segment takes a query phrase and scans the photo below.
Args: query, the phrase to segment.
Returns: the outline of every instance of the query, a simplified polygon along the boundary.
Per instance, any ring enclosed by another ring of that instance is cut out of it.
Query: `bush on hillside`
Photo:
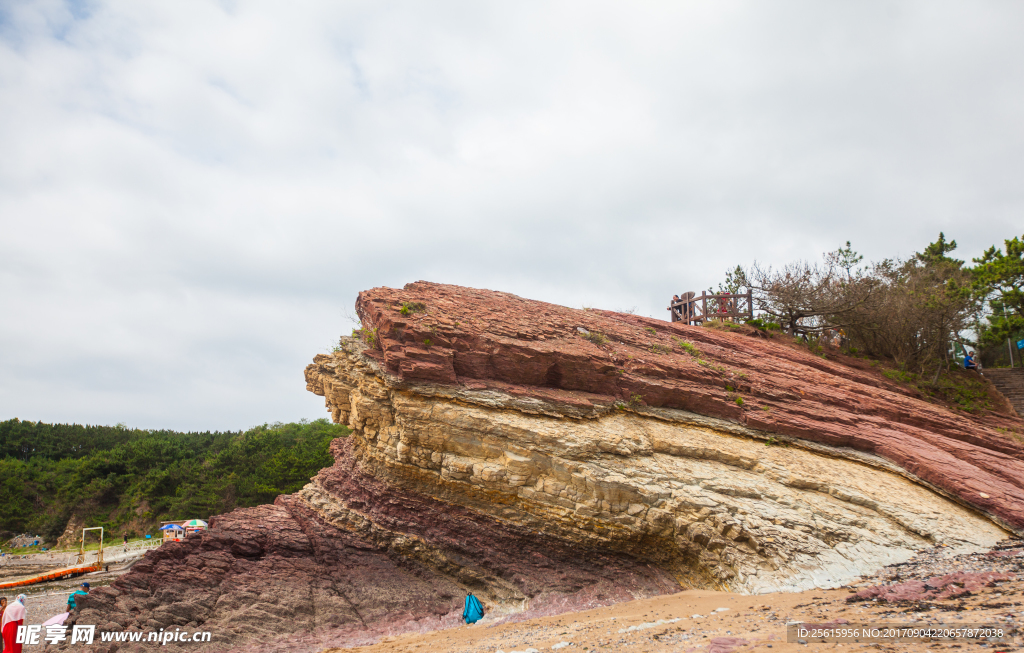
[[[940,371],[955,363],[953,352],[955,343],[974,346],[969,337],[972,331],[982,343],[1005,343],[1006,338],[1024,332],[1024,243],[1015,238],[1006,242],[1006,253],[992,248],[970,268],[950,255],[958,245],[940,233],[938,239],[906,261],[894,258],[859,266],[863,258],[847,245],[824,255],[822,263],[795,262],[778,269],[760,267],[756,262],[748,271],[740,267],[727,273],[727,280],[750,287],[762,320],[778,322],[787,333],[814,338],[824,333],[843,331],[847,348],[869,357],[893,362],[898,368],[934,376],[936,384]]]

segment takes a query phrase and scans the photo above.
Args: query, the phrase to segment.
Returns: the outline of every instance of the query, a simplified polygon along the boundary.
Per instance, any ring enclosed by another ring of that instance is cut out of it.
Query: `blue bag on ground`
[[[483,607],[477,598],[472,594],[468,594],[465,600],[463,618],[467,624],[472,624],[481,619],[484,614]]]

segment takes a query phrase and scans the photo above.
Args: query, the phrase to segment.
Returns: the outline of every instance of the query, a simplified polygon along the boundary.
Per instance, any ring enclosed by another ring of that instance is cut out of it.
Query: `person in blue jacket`
[[[463,618],[467,624],[472,624],[480,620],[484,614],[483,607],[477,598],[471,593],[466,595]]]
[[[975,371],[982,375],[981,366],[976,359],[975,352],[972,351],[965,355],[964,360],[964,365],[965,369]]]

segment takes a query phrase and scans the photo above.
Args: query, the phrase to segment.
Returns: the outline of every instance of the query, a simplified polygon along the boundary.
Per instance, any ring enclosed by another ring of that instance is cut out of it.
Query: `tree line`
[[[842,332],[849,349],[874,358],[892,361],[897,367],[922,374],[940,371],[956,362],[956,349],[978,348],[995,356],[1024,336],[1024,237],[1005,240],[1003,247],[992,246],[969,264],[952,256],[958,245],[940,232],[938,239],[907,259],[892,258],[866,263],[847,241],[845,246],[824,254],[821,262],[798,261],[776,268],[755,263],[747,267],[739,266],[728,272],[719,291],[736,292],[742,287],[751,288],[756,305],[769,323],[789,333],[814,336],[829,332]]]
[[[296,492],[321,469],[334,463],[328,450],[331,439],[348,435],[348,428],[323,420],[268,424],[237,432],[182,432],[68,424],[50,424],[12,419],[0,424],[0,530],[11,533],[32,532],[51,542],[61,535],[73,514],[91,526],[102,526],[116,538],[125,530],[134,536],[172,519],[205,518],[237,508],[270,503],[278,495]]]

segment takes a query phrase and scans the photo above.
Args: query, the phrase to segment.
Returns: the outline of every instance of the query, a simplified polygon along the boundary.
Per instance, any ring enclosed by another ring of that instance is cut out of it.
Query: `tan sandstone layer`
[[[786,446],[767,445],[768,435],[737,424],[676,409],[628,408],[583,418],[573,407],[542,399],[517,397],[497,391],[403,382],[383,372],[358,339],[344,339],[340,352],[320,357],[306,373],[312,391],[325,396],[332,413],[352,427],[353,454],[365,470],[409,491],[422,493],[592,549],[619,550],[669,570],[684,586],[725,588],[750,593],[837,586],[877,567],[909,558],[916,551],[939,544],[967,550],[991,545],[1007,534],[989,519],[909,479],[894,465],[869,454],[794,442]],[[339,504],[314,484],[299,494],[323,514]]]

